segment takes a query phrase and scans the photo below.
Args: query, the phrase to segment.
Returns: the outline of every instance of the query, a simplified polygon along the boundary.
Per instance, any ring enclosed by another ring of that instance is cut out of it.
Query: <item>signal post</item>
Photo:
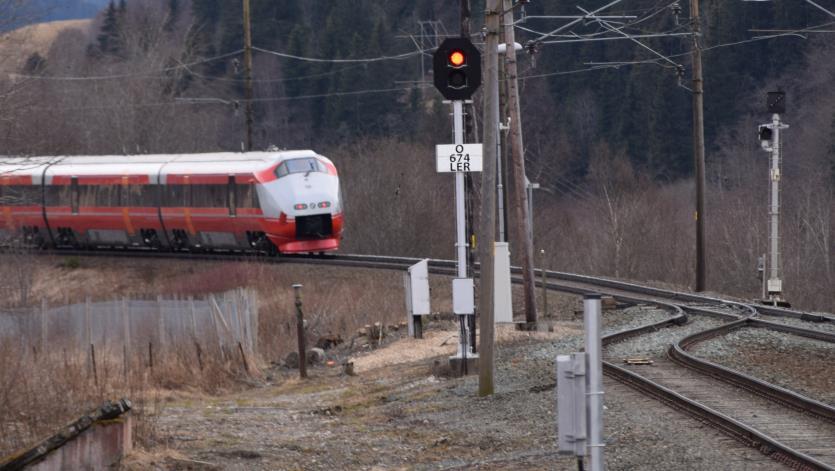
[[[780,253],[779,220],[780,213],[779,184],[781,177],[782,149],[781,131],[790,127],[781,121],[780,115],[785,113],[785,93],[781,91],[767,93],[767,111],[772,114],[772,123],[759,126],[759,136],[762,148],[771,154],[769,173],[770,186],[769,203],[769,248],[768,255],[763,258],[764,264],[762,272],[764,288],[762,303],[772,305],[784,307],[791,307],[783,296],[781,272],[782,268]]]
[[[467,233],[465,212],[465,173],[482,171],[482,144],[464,144],[464,122],[463,105],[481,85],[481,64],[480,53],[467,38],[448,38],[440,45],[433,57],[434,84],[446,99],[451,101],[453,108],[453,144],[438,145],[436,149],[436,170],[440,173],[455,173],[455,192],[457,276],[453,281],[453,312],[459,316],[460,331],[458,353],[449,359],[452,371],[464,375],[475,372],[477,367],[477,354],[474,345],[470,345],[471,334],[470,329],[474,324],[469,318],[475,314],[474,297],[474,282],[467,269]]]

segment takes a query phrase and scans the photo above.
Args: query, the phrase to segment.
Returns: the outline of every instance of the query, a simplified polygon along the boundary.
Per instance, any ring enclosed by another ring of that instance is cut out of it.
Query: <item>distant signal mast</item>
[[[779,90],[775,92],[769,92],[767,98],[767,111],[772,114],[772,123],[760,125],[758,129],[759,138],[763,149],[771,154],[771,158],[769,174],[770,183],[769,206],[769,253],[763,257],[765,264],[763,268],[763,303],[777,306],[790,307],[789,303],[783,298],[782,289],[779,229],[780,203],[779,196],[779,185],[781,177],[782,141],[780,137],[781,131],[790,127],[781,122],[780,115],[785,113],[785,93]]]

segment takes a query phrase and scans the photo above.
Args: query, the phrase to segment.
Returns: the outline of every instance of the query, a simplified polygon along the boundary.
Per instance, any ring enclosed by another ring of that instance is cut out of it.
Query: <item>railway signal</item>
[[[471,97],[481,84],[481,60],[479,52],[467,38],[447,38],[438,48],[433,57],[434,84],[445,98],[452,101],[453,111],[454,143],[450,145],[438,145],[436,152],[436,169],[440,172],[448,172],[455,173],[456,199],[455,203],[456,225],[457,276],[453,283],[453,301],[454,311],[460,318],[459,348],[456,356],[449,358],[454,370],[464,375],[469,373],[477,358],[474,344],[470,346],[471,330],[475,323],[469,318],[475,314],[474,303],[474,281],[468,274],[466,255],[468,245],[466,235],[465,173],[481,171],[483,150],[481,144],[464,144],[464,120],[463,105],[465,100]]]
[[[767,111],[772,114],[772,122],[758,126],[758,134],[763,150],[771,154],[771,159],[769,175],[770,182],[769,209],[769,249],[763,270],[764,294],[762,303],[788,307],[789,303],[782,297],[782,290],[781,267],[779,241],[779,216],[780,212],[779,197],[779,184],[781,176],[782,151],[781,130],[787,129],[789,126],[781,122],[780,114],[785,113],[785,93],[781,91],[768,92],[766,105]]]
[[[433,55],[433,63],[434,85],[447,100],[465,100],[470,98],[481,85],[481,58],[478,49],[466,38],[449,38],[444,40]]]

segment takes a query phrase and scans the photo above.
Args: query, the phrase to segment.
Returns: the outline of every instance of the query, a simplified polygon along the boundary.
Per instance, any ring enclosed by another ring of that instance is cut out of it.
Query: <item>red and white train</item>
[[[86,248],[105,247],[142,247],[160,250],[255,250],[270,253],[319,253],[338,249],[342,235],[343,213],[340,185],[336,168],[330,160],[310,150],[296,151],[167,155],[0,158],[0,239],[18,238],[37,246]]]

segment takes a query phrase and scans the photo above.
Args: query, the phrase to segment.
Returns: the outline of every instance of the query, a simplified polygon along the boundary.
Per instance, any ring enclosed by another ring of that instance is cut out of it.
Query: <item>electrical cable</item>
[[[254,51],[289,59],[318,63],[368,63],[392,60],[401,60],[405,59],[430,52],[434,49],[427,49],[410,52],[392,56],[383,56],[371,58],[357,59],[327,59],[299,56],[265,49],[257,47],[253,47]]]
[[[520,80],[566,75],[570,75],[606,69],[619,69],[617,68],[638,65],[658,65],[664,67],[664,65],[659,63],[659,59],[648,59],[650,60],[596,63],[592,63],[592,67],[563,71],[524,76],[519,77]],[[825,27],[835,25],[835,21],[825,23],[801,29],[793,30],[778,34],[757,37],[739,41],[717,44],[701,48],[702,52],[706,52],[712,50],[720,48],[747,44],[764,40],[795,36],[799,33],[808,32],[815,32],[816,29]],[[671,59],[690,55],[693,51],[687,51],[682,53],[672,54],[666,57]]]
[[[174,106],[207,105],[237,105],[249,102],[273,102],[320,98],[326,98],[342,96],[353,96],[369,94],[400,92],[428,88],[427,86],[406,87],[383,89],[374,89],[347,91],[289,97],[275,97],[255,98],[251,100],[211,97],[180,97],[174,101],[113,105],[69,107],[42,107],[28,108],[27,111],[86,111],[131,108],[144,108]]]
[[[157,78],[162,74],[170,71],[182,69],[215,61],[241,54],[245,50],[240,50],[204,59],[190,63],[173,66],[164,68],[156,72],[141,74],[121,74],[98,76],[58,76],[32,75],[9,73],[10,76],[35,80],[62,81],[88,81],[111,80],[138,78],[146,78],[150,77]]]

